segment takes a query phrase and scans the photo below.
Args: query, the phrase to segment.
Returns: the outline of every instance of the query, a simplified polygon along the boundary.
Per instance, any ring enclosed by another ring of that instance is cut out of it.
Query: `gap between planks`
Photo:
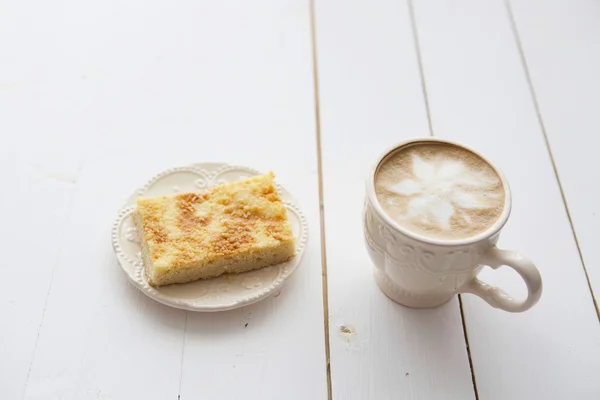
[[[189,311],[185,310],[185,320],[184,325],[183,340],[181,353],[180,368],[179,382],[178,391],[178,400],[180,400],[181,395],[181,391],[183,378],[184,360],[185,353],[186,339],[187,334],[188,318]]]
[[[324,327],[324,334],[326,358],[326,369],[327,391],[328,400],[332,400],[331,365],[330,358],[329,319],[328,292],[327,267],[324,204],[323,173],[321,143],[320,104],[319,99],[319,83],[318,72],[317,49],[315,10],[314,0],[310,0],[310,15],[313,77],[314,90],[316,141],[317,157],[320,224],[321,248],[322,280],[323,309]]]
[[[530,94],[534,107],[536,115],[553,169],[558,185],[567,216],[580,259],[597,316],[600,322],[600,309],[594,293],[588,272],[585,263],[578,238],[567,202],[566,197],[556,164],[538,102],[524,52],[521,40],[519,35],[511,5],[509,0],[504,0],[514,39],[525,76]]]
[[[33,349],[31,355],[30,361],[22,391],[22,398],[25,398],[33,366],[43,325],[45,320],[45,316],[55,275],[64,248],[59,248],[54,262],[52,268],[52,272],[47,292],[45,297],[44,304],[37,331]],[[76,182],[75,186],[72,190],[67,213],[64,219],[64,226],[67,226],[70,220],[73,209],[73,205],[79,186]],[[78,179],[83,168],[83,159],[80,158],[77,171],[77,179]],[[66,236],[66,230],[63,230],[62,236]]]

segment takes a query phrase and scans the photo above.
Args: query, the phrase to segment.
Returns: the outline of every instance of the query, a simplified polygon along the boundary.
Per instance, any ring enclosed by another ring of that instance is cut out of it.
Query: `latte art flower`
[[[462,162],[458,160],[438,159],[427,161],[413,153],[412,160],[412,170],[410,174],[413,178],[409,178],[387,187],[389,191],[401,196],[411,197],[404,217],[412,220],[416,219],[422,224],[434,226],[447,230],[451,228],[451,219],[456,216],[462,225],[470,225],[472,221],[468,214],[469,210],[481,210],[496,207],[499,199],[491,190],[500,183],[497,179],[482,172],[469,168]]]

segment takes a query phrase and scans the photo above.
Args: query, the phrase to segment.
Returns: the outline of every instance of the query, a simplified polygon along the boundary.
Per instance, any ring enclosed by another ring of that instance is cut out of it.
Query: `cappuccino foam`
[[[487,231],[501,216],[505,202],[505,192],[501,179],[493,167],[480,157],[468,150],[451,144],[423,142],[402,147],[389,155],[381,162],[375,176],[375,189],[377,199],[385,212],[402,227],[426,237],[438,239],[461,239],[468,238]]]

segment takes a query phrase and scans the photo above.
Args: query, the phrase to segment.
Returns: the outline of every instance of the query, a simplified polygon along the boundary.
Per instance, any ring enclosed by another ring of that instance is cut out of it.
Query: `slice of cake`
[[[140,239],[146,275],[149,283],[155,287],[176,283],[184,283],[218,276],[225,273],[239,273],[280,263],[293,257],[295,253],[295,241],[285,207],[280,199],[273,181],[273,172],[248,179],[224,184],[201,193],[183,193],[158,197],[138,199],[134,218]]]

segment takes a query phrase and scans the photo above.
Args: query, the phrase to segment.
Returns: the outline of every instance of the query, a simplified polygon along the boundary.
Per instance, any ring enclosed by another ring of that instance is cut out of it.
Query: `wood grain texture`
[[[240,2],[238,8],[220,10],[198,28],[220,37],[218,48],[201,48],[197,50],[208,55],[208,61],[203,65],[204,77],[196,79],[204,89],[215,96],[222,95],[223,88],[233,88],[233,93],[220,104],[206,104],[201,131],[219,130],[218,136],[203,136],[211,151],[205,155],[252,165],[261,170],[273,169],[279,180],[297,199],[306,214],[309,225],[309,239],[302,263],[278,295],[252,306],[226,313],[212,314],[189,314],[183,362],[182,399],[194,399],[200,393],[207,398],[234,399],[245,397],[260,399],[325,399],[327,395],[323,321],[316,138],[309,9],[307,1],[269,2],[261,3]],[[255,16],[251,28],[246,28],[249,15]],[[231,73],[222,74],[223,65],[231,66]],[[236,110],[237,116],[229,115],[228,110]],[[190,17],[190,26],[197,23]]]
[[[1,372],[11,369],[9,382],[1,381],[2,397],[33,399],[143,399],[254,398],[324,399],[327,395],[325,366],[320,253],[318,183],[308,1],[212,2],[116,2],[64,1],[59,4],[15,3],[2,12],[2,31],[22,40],[17,45],[2,38],[2,82],[0,131],[13,133],[5,140],[10,153],[19,155],[6,160],[7,167],[17,166],[18,172],[2,170],[2,178],[19,184],[16,195],[39,194],[48,198],[44,208],[35,211],[19,225],[18,215],[8,217],[9,231],[27,233],[27,227],[47,238],[21,272],[8,272],[11,279],[26,280],[31,272],[36,282],[19,284],[0,295],[0,311],[15,327],[2,332]],[[263,171],[273,169],[279,181],[296,196],[309,221],[309,241],[302,264],[278,296],[244,309],[214,315],[194,314],[172,309],[151,301],[127,283],[110,246],[110,227],[121,204],[132,191],[162,169],[197,161],[219,161],[247,165]],[[63,170],[78,172],[76,184],[55,183],[25,168],[29,158],[20,156],[33,149],[51,160],[73,157],[74,167],[54,168],[43,164],[42,174],[64,176]],[[22,237],[7,241],[23,254],[29,246]],[[9,206],[17,211],[35,206],[33,198]],[[12,310],[21,290],[29,297]],[[37,328],[42,324],[36,347]]]
[[[0,239],[4,261],[0,265],[3,285],[0,294],[0,398],[17,399],[22,395],[31,359],[37,340],[38,329],[44,312],[48,290],[61,252],[55,242],[63,237],[65,222],[68,218],[78,172],[78,160],[66,158],[59,160],[39,154],[16,154],[5,148],[0,151],[0,166],[2,185],[10,190],[0,197],[0,205],[4,211]]]
[[[596,151],[600,145],[600,140],[597,133],[600,128],[600,121],[597,116],[597,106],[600,101],[600,81],[597,76],[600,69],[600,49],[598,45],[600,5],[597,1],[579,1],[568,2],[554,1],[517,1],[511,6],[545,128],[548,137],[589,277],[596,299],[600,299],[600,252],[597,245],[600,229],[600,215],[597,208],[600,203],[600,191],[594,190],[600,179],[600,169],[596,165]]]
[[[51,79],[63,75],[60,65],[51,55],[64,54],[60,44],[65,28],[59,25],[52,28],[53,35],[47,34],[52,21],[61,11],[41,2],[33,12],[26,4],[2,2],[0,15],[0,179],[5,189],[0,204],[5,213],[0,234],[4,259],[0,266],[3,288],[0,293],[0,398],[20,399],[23,394],[44,313],[53,275],[64,253],[58,244],[66,234],[65,226],[70,217],[73,199],[76,192],[82,156],[76,137],[81,121],[72,117],[78,110],[79,86],[73,85],[64,93],[61,85],[65,81]],[[66,148],[65,143],[72,145],[72,152]],[[76,82],[80,77],[76,76],[69,82]]]
[[[466,399],[475,398],[472,383],[457,299],[436,310],[413,310],[397,305],[383,295],[372,280],[372,266],[363,243],[361,218],[364,195],[364,181],[367,169],[382,149],[411,136],[427,136],[429,132],[407,3],[393,1],[371,2],[316,1],[316,13],[318,72],[319,77],[325,218],[329,291],[331,366],[333,398],[342,400],[415,398],[422,399]]]
[[[544,293],[538,305],[526,313],[513,315],[492,308],[479,299],[468,295],[463,296],[466,322],[479,396],[483,399],[502,399],[565,398],[594,399],[600,392],[600,384],[595,376],[600,366],[600,330],[577,249],[528,85],[505,5],[502,1],[484,2],[466,0],[438,2],[415,1],[415,12],[434,131],[437,136],[457,140],[471,145],[496,162],[505,173],[511,185],[513,196],[512,215],[499,241],[499,247],[522,251],[537,263],[544,281]],[[483,274],[485,279],[517,295],[523,293],[523,283],[507,269]]]

